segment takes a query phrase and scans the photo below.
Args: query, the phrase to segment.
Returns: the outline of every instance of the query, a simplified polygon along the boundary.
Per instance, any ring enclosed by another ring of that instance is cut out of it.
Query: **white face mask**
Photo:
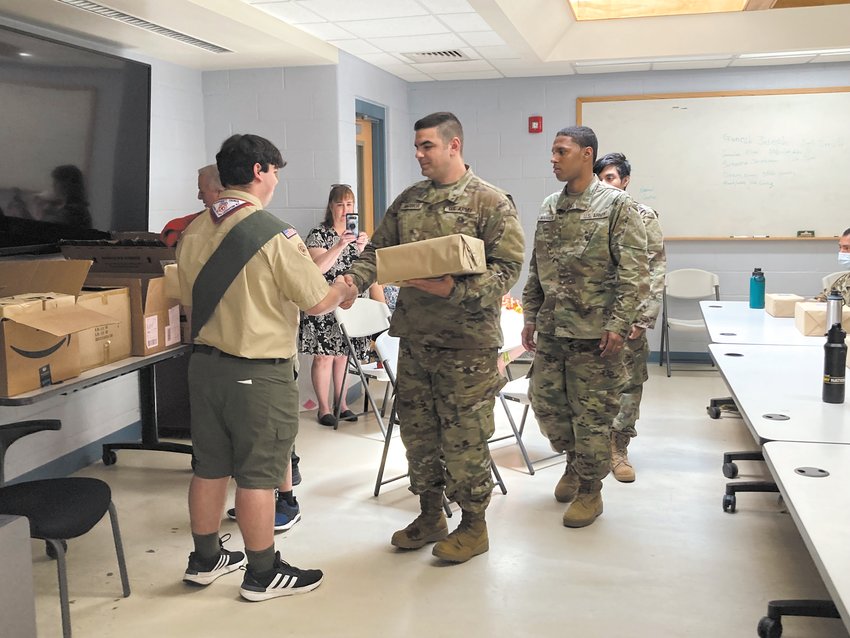
[[[850,270],[850,253],[838,252],[838,260],[842,267],[846,269]]]

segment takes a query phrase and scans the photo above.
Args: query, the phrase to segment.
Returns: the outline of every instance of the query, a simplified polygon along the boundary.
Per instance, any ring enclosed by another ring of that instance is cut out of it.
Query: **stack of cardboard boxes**
[[[69,259],[37,259],[0,261],[0,396],[9,397],[74,378],[83,371],[122,360],[127,357],[153,354],[180,344],[179,304],[165,297],[160,258],[173,259],[173,250],[148,246],[122,246],[93,245],[67,247],[62,250]]]

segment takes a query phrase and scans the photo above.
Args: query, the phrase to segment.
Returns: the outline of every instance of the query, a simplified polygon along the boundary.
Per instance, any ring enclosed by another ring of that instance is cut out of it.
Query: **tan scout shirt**
[[[605,330],[625,336],[636,318],[638,307],[649,291],[649,279],[646,252],[646,233],[635,204],[625,192],[602,183],[595,177],[584,193],[568,196],[566,186],[554,202],[552,195],[545,200],[538,218],[528,279],[523,293],[524,320],[535,325],[539,332],[561,337],[597,340]]]
[[[666,257],[661,226],[656,211],[643,204],[638,204],[637,208],[645,228],[647,239],[647,255],[649,271],[649,295],[638,309],[638,317],[635,324],[641,327],[649,329],[654,328],[656,321],[661,309],[666,269]]]
[[[328,292],[328,285],[297,233],[293,230],[290,236],[280,233],[266,243],[248,262],[227,290],[218,306],[197,337],[196,343],[210,345],[230,354],[248,358],[289,358],[297,355],[296,340],[299,322],[299,309],[305,310],[319,304]],[[201,269],[220,244],[231,228],[262,206],[260,201],[244,191],[225,190],[213,206],[228,205],[238,206],[240,201],[248,203],[216,223],[210,210],[204,211],[185,231],[177,248],[177,257],[181,302],[188,307],[192,305],[192,287]]]
[[[502,343],[500,324],[501,298],[518,279],[524,257],[524,237],[513,202],[508,194],[475,176],[470,168],[455,184],[436,186],[429,180],[418,182],[404,191],[391,205],[368,245],[349,271],[362,292],[374,281],[376,273],[375,249],[458,233],[478,237],[484,241],[487,266],[487,273],[455,277],[455,285],[450,297],[446,299],[408,287],[401,287],[389,334],[410,339],[420,344],[456,349],[500,347]]]

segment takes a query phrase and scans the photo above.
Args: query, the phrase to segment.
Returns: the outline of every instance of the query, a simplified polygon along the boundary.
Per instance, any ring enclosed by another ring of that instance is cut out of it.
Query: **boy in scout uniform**
[[[556,500],[571,503],[562,518],[566,527],[588,526],[602,513],[601,482],[610,470],[610,430],[619,410],[619,396],[626,379],[622,346],[648,288],[645,232],[633,202],[626,193],[600,183],[592,171],[598,145],[594,132],[586,127],[569,127],[558,132],[553,143],[551,161],[556,179],[567,184],[555,200],[547,198],[538,217],[534,246],[522,302],[524,311],[523,346],[536,353],[532,366],[529,394],[538,424],[556,451],[567,452],[568,466],[555,491]]]
[[[425,117],[414,123],[416,156],[426,180],[409,187],[393,202],[367,247],[345,277],[363,291],[376,280],[375,249],[459,233],[481,238],[485,244],[486,274],[411,280],[401,288],[389,333],[401,338],[398,377],[398,410],[401,436],[407,451],[411,489],[420,498],[421,513],[409,526],[392,534],[391,544],[402,549],[417,549],[436,541],[432,554],[450,562],[463,562],[489,549],[485,513],[493,486],[488,440],[494,432],[494,397],[504,382],[497,370],[497,353],[502,341],[500,326],[500,300],[518,278],[523,259],[523,235],[511,196],[478,178],[462,161],[462,125],[452,113],[440,112]],[[443,491],[462,507],[462,521],[450,535],[441,505]]]
[[[643,386],[648,378],[647,363],[650,351],[645,331],[654,327],[661,308],[666,270],[666,260],[662,232],[657,213],[648,206],[638,203],[637,208],[647,234],[647,256],[649,271],[649,296],[641,302],[636,320],[630,329],[625,343],[624,354],[629,380],[621,395],[619,413],[613,424],[611,435],[611,467],[614,477],[621,482],[634,482],[635,472],[627,454],[627,448],[631,439],[637,435],[635,426],[638,418]],[[630,181],[631,164],[622,153],[610,153],[597,160],[593,170],[600,181],[625,191]]]
[[[333,310],[340,302],[353,299],[357,292],[340,280],[329,287],[295,230],[262,209],[272,198],[284,162],[277,148],[266,139],[252,135],[235,135],[225,141],[216,159],[224,190],[215,202],[189,225],[177,246],[177,260],[182,304],[192,307],[193,349],[189,366],[189,383],[194,474],[189,488],[189,511],[194,545],[183,580],[205,586],[219,577],[248,563],[239,594],[252,602],[310,591],[322,583],[322,571],[298,569],[281,560],[274,547],[275,488],[282,482],[298,427],[299,405],[294,366],[299,310],[318,315]],[[245,543],[245,553],[225,550],[218,535],[230,476],[236,480],[237,521]]]

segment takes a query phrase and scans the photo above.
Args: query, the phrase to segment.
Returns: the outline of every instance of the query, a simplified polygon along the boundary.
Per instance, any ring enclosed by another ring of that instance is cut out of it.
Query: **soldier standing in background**
[[[662,303],[666,265],[663,236],[657,213],[648,206],[638,203],[637,208],[647,234],[647,255],[649,270],[649,296],[644,299],[639,308],[636,320],[630,329],[625,343],[624,354],[629,380],[621,395],[619,413],[613,424],[611,435],[611,467],[614,477],[621,482],[634,482],[635,472],[628,458],[627,448],[631,439],[637,435],[635,425],[638,418],[643,386],[648,378],[647,363],[650,352],[645,330],[654,328]],[[631,165],[622,153],[610,153],[597,160],[593,169],[600,181],[625,191],[630,181]]]
[[[557,500],[570,503],[562,519],[566,527],[587,527],[602,513],[601,482],[610,470],[610,428],[619,411],[619,396],[626,379],[622,348],[641,301],[648,293],[648,273],[646,257],[646,235],[633,201],[626,193],[602,184],[592,172],[598,146],[595,134],[588,127],[569,127],[558,132],[553,143],[551,160],[556,179],[567,184],[554,203],[548,197],[538,217],[532,256],[522,302],[524,310],[523,346],[536,353],[532,366],[529,394],[538,424],[556,451],[566,452],[568,465],[554,492]]]
[[[501,298],[517,280],[523,260],[523,234],[510,195],[479,179],[462,159],[463,134],[461,124],[453,114],[439,111],[414,123],[416,156],[426,180],[409,187],[393,202],[364,252],[345,276],[363,292],[376,278],[375,249],[460,233],[484,240],[487,266],[485,274],[411,280],[401,289],[389,332],[401,338],[398,377],[398,409],[401,436],[407,451],[412,492],[419,496],[421,513],[409,526],[392,534],[391,544],[402,549],[417,549],[437,540],[432,554],[450,562],[463,562],[490,549],[484,516],[493,486],[488,442],[495,429],[493,409],[496,394],[504,382],[497,371],[497,352],[501,344],[500,309]],[[442,508],[442,490],[462,507],[462,521],[450,535]]]

